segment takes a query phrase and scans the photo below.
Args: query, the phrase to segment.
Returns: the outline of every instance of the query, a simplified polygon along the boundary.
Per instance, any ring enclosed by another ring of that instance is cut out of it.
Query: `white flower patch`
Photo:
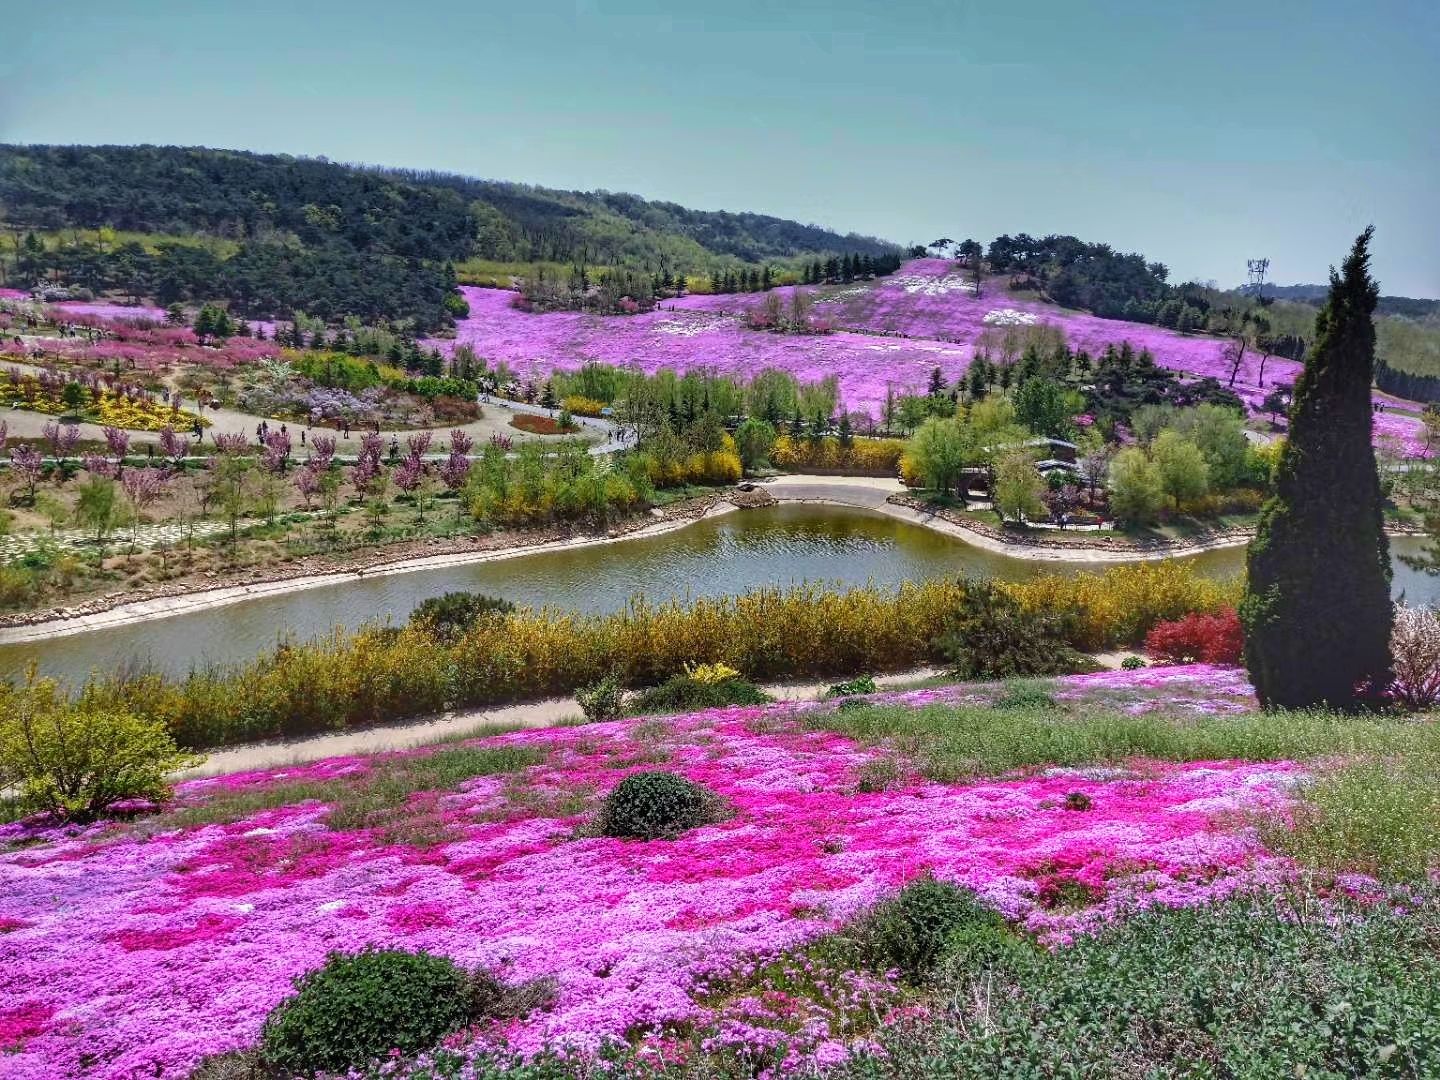
[[[1038,315],[1009,308],[993,310],[987,313],[982,320],[984,324],[994,326],[1035,325],[1039,319]]]
[[[672,319],[657,323],[651,328],[658,333],[686,337],[699,335],[716,328],[730,320],[728,316],[697,313],[685,318]]]
[[[862,286],[843,290],[827,295],[816,298],[815,304],[835,303],[865,295],[870,290],[866,287]]]
[[[957,292],[961,292],[976,296],[976,288],[974,283],[959,275],[951,274],[939,278],[919,275],[909,275],[890,278],[891,283],[901,285],[907,294],[915,294],[927,296],[941,296]]]

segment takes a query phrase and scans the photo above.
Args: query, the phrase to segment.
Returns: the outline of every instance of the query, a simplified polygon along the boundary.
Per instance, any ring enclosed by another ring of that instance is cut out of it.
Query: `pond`
[[[71,681],[128,666],[147,666],[174,676],[205,664],[242,662],[271,649],[285,636],[304,641],[339,626],[354,628],[372,619],[401,624],[422,600],[458,589],[504,597],[518,605],[549,606],[588,612],[611,612],[640,594],[651,600],[735,594],[763,586],[785,586],[810,581],[846,586],[881,585],[966,573],[1016,580],[1048,572],[1073,573],[1095,564],[1034,562],[994,554],[931,530],[869,511],[810,505],[787,504],[711,518],[666,534],[609,544],[355,580],[130,625],[96,630],[32,644],[0,646],[0,676],[18,677],[33,660],[43,673]],[[1191,557],[1200,571],[1222,577],[1238,574],[1243,566],[1243,547]],[[1415,600],[1440,600],[1440,581],[1396,565],[1396,586]],[[1417,551],[1419,543],[1408,539],[1394,542],[1397,550]]]

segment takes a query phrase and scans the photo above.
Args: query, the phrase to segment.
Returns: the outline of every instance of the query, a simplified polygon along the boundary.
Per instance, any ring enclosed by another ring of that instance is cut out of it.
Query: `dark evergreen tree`
[[[1265,708],[1354,707],[1370,692],[1385,689],[1390,679],[1391,571],[1383,520],[1382,494],[1372,446],[1371,386],[1374,369],[1375,333],[1372,318],[1379,292],[1369,273],[1369,248],[1373,226],[1358,237],[1339,274],[1332,269],[1329,298],[1316,319],[1315,344],[1296,385],[1290,416],[1290,434],[1275,471],[1275,494],[1264,508],[1247,560],[1247,590],[1242,605],[1246,667]]]

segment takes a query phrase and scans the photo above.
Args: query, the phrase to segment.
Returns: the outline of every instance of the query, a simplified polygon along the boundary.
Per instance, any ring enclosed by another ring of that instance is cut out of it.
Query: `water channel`
[[[354,580],[164,618],[81,633],[30,644],[0,646],[0,677],[18,677],[34,661],[42,672],[70,682],[125,666],[144,665],[175,676],[206,664],[242,662],[273,648],[284,637],[305,641],[339,626],[353,628],[371,620],[402,623],[421,600],[457,589],[502,596],[518,605],[547,606],[590,612],[614,612],[638,594],[652,600],[733,594],[764,586],[785,586],[809,581],[851,586],[873,583],[880,586],[964,573],[1019,579],[1042,573],[1096,569],[1094,564],[1027,561],[994,554],[937,532],[873,512],[812,505],[783,505],[706,519],[674,532],[622,542]],[[1396,589],[1413,601],[1440,601],[1440,580],[1396,564]],[[1238,575],[1243,565],[1243,547],[1203,554],[1190,559],[1203,573],[1219,576]],[[1391,542],[1397,553],[1418,551],[1420,542],[1406,537]]]

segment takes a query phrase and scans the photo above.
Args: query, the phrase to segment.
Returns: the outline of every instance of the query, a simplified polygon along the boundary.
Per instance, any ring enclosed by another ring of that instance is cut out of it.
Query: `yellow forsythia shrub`
[[[819,439],[795,438],[789,435],[780,435],[770,455],[771,463],[782,469],[797,471],[809,469],[841,470],[850,469],[867,472],[893,472],[899,468],[905,444],[903,440],[889,439],[855,438],[848,449],[842,446],[838,437],[826,436]]]
[[[906,487],[915,488],[923,488],[925,484],[925,477],[912,457],[907,454],[901,456],[900,465],[900,473],[902,482]]]
[[[1156,622],[1176,619],[1192,612],[1209,612],[1237,604],[1241,594],[1239,580],[1221,581],[1203,576],[1186,564],[1173,560],[1161,560],[1114,567],[1098,573],[1087,572],[1072,576],[1046,575],[1022,582],[1000,582],[1000,586],[1025,608],[1074,620],[1073,643],[1081,649],[1102,649],[1138,643]]]
[[[607,406],[604,402],[581,395],[571,395],[562,399],[561,408],[573,414],[590,417],[599,417]]]

